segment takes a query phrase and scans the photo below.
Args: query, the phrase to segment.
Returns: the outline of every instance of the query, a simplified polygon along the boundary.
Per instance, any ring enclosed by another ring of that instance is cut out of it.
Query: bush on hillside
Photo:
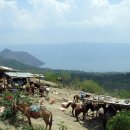
[[[114,90],[113,94],[112,92],[113,96],[115,96],[121,98],[130,99],[130,90]]]
[[[92,80],[87,80],[83,81],[80,85],[80,89],[83,89],[87,92],[98,94],[103,94],[104,92],[103,88],[96,82]]]
[[[130,130],[130,111],[124,111],[120,112],[115,116],[108,121],[107,126],[107,130]]]
[[[49,71],[44,74],[46,79],[46,80],[54,82],[57,82],[57,79],[59,75],[56,73]]]
[[[51,71],[49,71],[44,74],[46,79],[46,80],[54,82],[56,82],[57,84],[58,80],[57,81],[58,77],[61,77],[63,80],[64,85],[65,84],[69,84],[67,83],[71,80],[71,76],[70,73],[63,71],[59,73],[57,72],[58,73]]]

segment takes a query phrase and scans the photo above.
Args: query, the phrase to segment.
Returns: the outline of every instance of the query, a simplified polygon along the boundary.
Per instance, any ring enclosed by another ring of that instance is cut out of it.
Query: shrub
[[[130,90],[119,90],[117,89],[112,92],[114,93],[110,93],[117,97],[121,98],[130,99]]]
[[[3,93],[3,97],[1,101],[1,106],[4,106],[5,108],[5,109],[1,116],[0,115],[1,120],[8,120],[10,124],[11,123],[12,124],[13,123],[17,120],[16,117],[17,119],[16,115],[17,114],[13,112],[12,108],[14,100],[15,99],[17,101],[19,101],[20,93],[19,92],[11,93],[10,91],[6,91]]]
[[[46,129],[42,127],[44,126],[33,126],[35,127],[31,126],[25,126],[20,130],[44,130]]]
[[[102,87],[96,82],[92,80],[85,80],[87,81],[83,81],[80,85],[80,88],[86,90],[84,91],[97,94],[101,94],[105,92],[104,91]]]
[[[64,121],[62,121],[57,125],[59,126],[59,130],[68,130],[68,128],[64,123]]]
[[[14,97],[12,93],[8,91],[5,91],[3,97],[1,104],[1,105],[6,107],[6,108],[2,114],[1,117],[1,119],[5,119],[3,120],[8,119],[9,119],[13,116],[12,109],[11,109]]]
[[[130,130],[130,111],[124,111],[120,112],[115,116],[108,121],[107,126],[107,130]]]

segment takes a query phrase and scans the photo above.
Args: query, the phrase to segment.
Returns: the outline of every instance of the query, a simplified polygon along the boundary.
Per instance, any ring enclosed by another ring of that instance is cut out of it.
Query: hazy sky
[[[130,43],[130,0],[0,0],[0,44],[20,44],[31,43],[35,44],[39,43],[43,44],[50,43],[57,43],[88,42],[100,42],[111,43],[109,42],[116,43]]]

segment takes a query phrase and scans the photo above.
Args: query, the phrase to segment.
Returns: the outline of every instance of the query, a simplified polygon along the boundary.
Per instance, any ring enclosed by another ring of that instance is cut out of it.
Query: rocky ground
[[[50,99],[50,100],[55,99],[55,103],[54,104],[50,104],[49,101],[44,98],[41,98],[44,100],[43,104],[45,105],[47,109],[53,113],[53,121],[52,130],[59,130],[59,125],[58,125],[62,120],[66,126],[67,126],[68,130],[103,130],[102,127],[101,123],[100,121],[96,119],[91,120],[87,120],[84,124],[82,121],[78,122],[75,121],[77,120],[73,117],[72,116],[71,111],[71,107],[67,109],[66,108],[64,112],[58,109],[61,108],[61,103],[72,100],[74,95],[79,93],[80,92],[76,91],[66,88],[62,89],[56,88],[51,88],[51,91],[49,95]],[[16,129],[12,126],[10,126],[6,123],[0,122],[0,128],[3,128],[5,130],[14,130]],[[41,125],[45,126],[44,121],[40,118],[38,119],[31,119],[33,125]],[[38,95],[36,95],[30,98],[34,99],[32,100],[35,102],[41,99]],[[82,114],[80,114],[80,119],[82,116]],[[20,130],[20,128],[18,129]]]

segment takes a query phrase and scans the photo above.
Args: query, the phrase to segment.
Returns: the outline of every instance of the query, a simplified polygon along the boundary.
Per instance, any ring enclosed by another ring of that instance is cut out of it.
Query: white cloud
[[[45,28],[50,27],[48,28],[55,26],[62,24],[61,23],[64,19],[64,15],[70,11],[71,10],[71,6],[69,5],[68,1],[63,2],[59,2],[56,0],[29,0],[29,4],[33,7],[31,8],[33,9],[29,10],[27,8],[19,9],[17,6],[17,10],[15,12],[15,21],[13,22],[16,28],[24,30],[35,30],[41,30]]]
[[[85,13],[84,14],[84,19],[81,19],[83,20],[79,22],[77,21],[76,20],[71,22],[71,25],[78,26],[78,25],[82,27],[89,28],[97,28],[101,27],[106,28],[106,30],[111,27],[113,30],[113,28],[118,29],[120,29],[127,28],[127,30],[129,25],[130,27],[130,10],[129,5],[130,7],[130,2],[129,0],[125,0],[120,3],[114,5],[110,4],[107,0],[91,0],[91,1],[84,12],[87,12]],[[90,13],[87,13],[88,12]]]
[[[93,0],[91,1],[93,6],[104,6],[109,5],[109,1],[107,0]]]
[[[14,19],[14,13],[16,9],[16,1],[11,0],[13,1],[8,1],[8,2],[4,0],[0,0],[0,28],[3,29],[7,29],[12,28],[12,22]]]
[[[66,0],[62,2],[61,2],[57,0],[29,0],[29,3],[32,7],[31,11],[27,8],[18,8],[17,3],[17,1],[10,1],[0,0],[0,8],[2,12],[6,13],[6,17],[4,16],[5,14],[3,14],[4,18],[3,19],[3,23],[9,22],[10,20],[10,24],[14,26],[16,28],[26,30],[35,30],[39,29],[41,30],[45,28],[43,27],[51,27],[60,25],[61,26],[66,24],[66,26],[70,25],[70,26],[74,25],[79,26],[89,26],[94,27],[99,26],[112,26],[110,25],[116,26],[118,22],[120,25],[120,21],[124,21],[124,19],[129,19],[129,16],[130,10],[128,7],[129,0],[125,0],[121,3],[117,5],[110,5],[109,1],[107,0],[91,0],[85,1],[87,0],[82,0],[82,2],[78,0]],[[10,15],[10,19],[9,20],[8,15]],[[0,20],[0,23],[2,23],[2,20]],[[5,21],[7,18],[6,22]]]
[[[18,6],[20,1],[14,0],[0,0],[0,26],[1,32],[7,30],[11,30],[15,32],[19,31],[26,32],[30,31],[30,32],[34,31],[39,32],[44,32],[44,34],[46,30],[52,30],[52,31],[65,29],[66,30],[78,29],[80,31],[79,29],[83,30],[90,30],[92,35],[95,31],[97,29],[99,34],[102,34],[102,32],[107,32],[108,30],[120,37],[120,36],[130,32],[130,0],[121,0],[123,1],[115,4],[111,4],[108,0],[64,0],[28,0],[28,4],[25,8],[25,6],[20,7]],[[24,0],[20,2],[24,2]],[[126,33],[125,31],[121,30],[126,30]],[[120,35],[119,33],[120,30]]]
[[[0,12],[2,9],[9,8],[15,9],[16,7],[16,1],[14,0],[7,1],[3,0],[0,0]]]

